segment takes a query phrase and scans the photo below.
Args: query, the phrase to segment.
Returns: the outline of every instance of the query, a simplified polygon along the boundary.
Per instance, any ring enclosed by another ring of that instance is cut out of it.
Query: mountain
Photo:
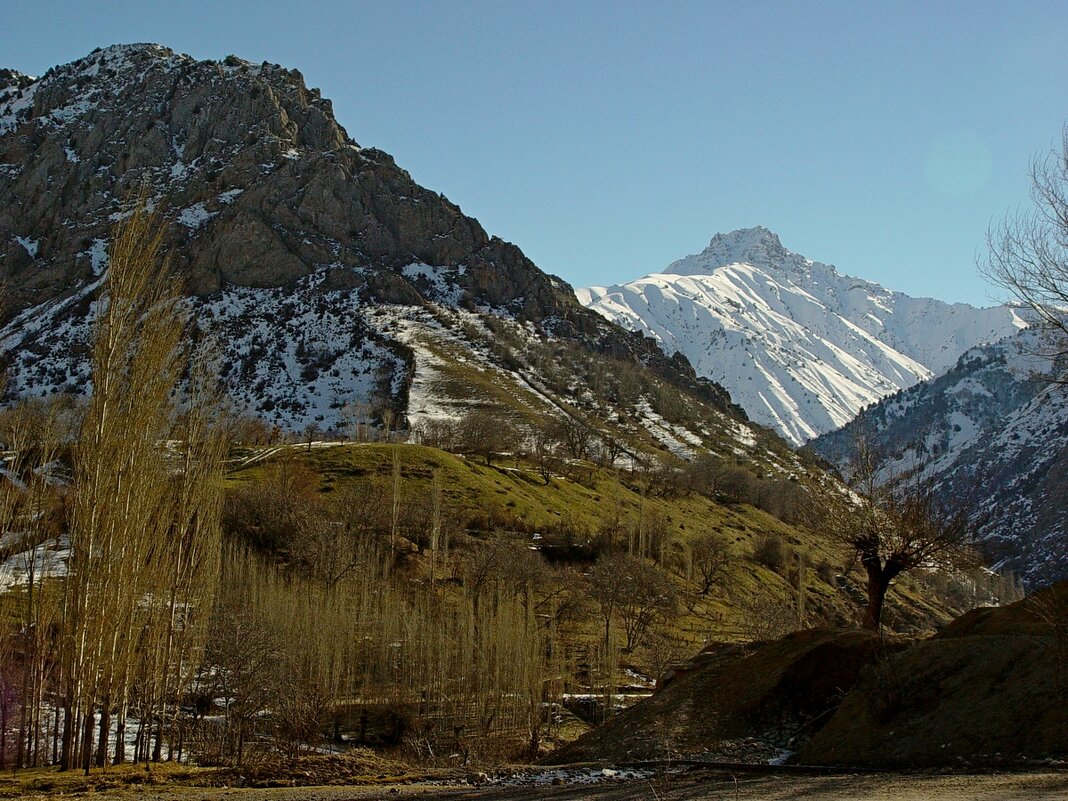
[[[996,343],[967,350],[949,372],[896,394],[863,411],[850,425],[815,439],[806,447],[847,472],[852,444],[859,433],[873,443],[887,460],[888,476],[915,469],[934,482],[942,498],[972,505],[980,538],[998,568],[1013,570],[1033,586],[1068,577],[1068,386],[1054,384],[1035,376],[1052,372],[1039,332],[1028,330]]]
[[[752,427],[721,386],[698,376],[683,356],[668,357],[649,339],[621,328],[579,305],[569,284],[538,269],[518,248],[489,234],[443,195],[420,186],[385,151],[359,146],[335,119],[330,101],[306,86],[300,73],[271,63],[253,64],[234,57],[202,62],[155,44],[110,46],[33,79],[11,70],[0,72],[0,275],[5,283],[0,348],[5,354],[9,396],[86,392],[88,385],[87,345],[94,305],[108,261],[107,241],[129,198],[142,191],[166,225],[165,245],[172,266],[185,284],[196,339],[214,339],[230,396],[238,409],[289,430],[342,428],[356,419],[399,420],[416,429],[488,406],[526,423],[570,414],[634,446],[667,449],[683,455],[714,440],[721,453],[758,452],[794,464],[782,443]]]
[[[699,373],[723,385],[751,417],[797,445],[849,422],[864,406],[950,368],[963,351],[977,344],[997,340],[1023,326],[1022,320],[1008,307],[981,308],[904,295],[868,281],[839,274],[834,266],[818,263],[785,249],[776,234],[759,226],[714,236],[706,250],[669,264],[664,270],[618,286],[582,288],[576,293],[583,304],[624,327],[653,336],[667,353],[682,352]]]

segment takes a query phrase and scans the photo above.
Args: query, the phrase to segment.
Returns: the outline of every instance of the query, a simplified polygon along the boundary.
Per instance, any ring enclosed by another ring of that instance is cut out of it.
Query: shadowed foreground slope
[[[939,635],[915,645],[868,670],[832,719],[797,755],[801,762],[878,766],[946,765],[1004,763],[1068,755],[1068,716],[1065,709],[1068,618],[1068,583],[1063,582],[1003,609],[979,609],[961,617]]]
[[[744,646],[716,646],[705,650],[660,691],[548,757],[554,764],[583,761],[619,762],[679,757],[758,762],[792,754],[790,762],[878,769],[935,766],[962,767],[1028,763],[1068,755],[1068,717],[1064,703],[1068,681],[1068,583],[1062,583],[1005,608],[976,610],[957,619],[938,635],[922,641],[892,640],[861,631],[807,630],[773,642]]]
[[[623,712],[549,757],[553,763],[658,759],[677,756],[740,761],[766,761],[784,751],[793,738],[821,720],[838,704],[844,689],[854,685],[863,666],[876,659],[883,643],[869,631],[812,630],[798,632],[773,642],[748,646],[718,645],[707,648],[679,672],[683,674],[648,699]]]

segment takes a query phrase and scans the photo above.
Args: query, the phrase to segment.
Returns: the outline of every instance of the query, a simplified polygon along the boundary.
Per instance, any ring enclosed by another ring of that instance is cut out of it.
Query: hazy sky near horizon
[[[994,294],[975,271],[988,227],[1013,209],[1029,207],[1029,164],[1058,143],[1068,115],[1068,2],[659,2],[236,2],[79,2],[0,0],[0,64],[35,75],[112,43],[152,41],[203,59],[233,54],[298,69],[333,102],[336,117],[358,143],[387,150],[418,182],[447,196],[491,232],[520,246],[540,267],[578,286],[617,283],[660,270],[675,259],[701,250],[715,232],[763,224],[778,233],[787,248],[907,293],[986,305]]]

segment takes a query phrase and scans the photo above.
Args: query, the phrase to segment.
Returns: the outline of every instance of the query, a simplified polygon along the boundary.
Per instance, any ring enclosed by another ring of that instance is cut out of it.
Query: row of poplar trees
[[[0,754],[0,761],[25,766],[58,761],[64,769],[159,758],[165,733],[201,660],[219,576],[221,481],[226,446],[211,366],[189,349],[181,290],[162,257],[162,226],[140,203],[119,223],[111,244],[109,263],[95,306],[91,358],[92,395],[71,425],[58,404],[24,409],[8,427],[7,479],[0,490],[0,521],[8,535],[34,547],[50,536],[69,546],[65,570],[49,569],[42,547],[29,548],[24,602],[18,608],[19,623],[4,635],[6,681],[18,695],[16,731],[13,754]],[[127,720],[137,720],[136,739],[126,730]],[[136,753],[127,753],[127,740],[136,742]]]

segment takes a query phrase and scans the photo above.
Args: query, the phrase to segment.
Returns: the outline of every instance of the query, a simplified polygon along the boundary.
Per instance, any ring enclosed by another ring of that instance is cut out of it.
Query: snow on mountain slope
[[[538,269],[516,246],[492,236],[441,194],[419,185],[386,152],[358,145],[335,118],[331,104],[295,70],[228,56],[220,61],[198,60],[153,43],[108,46],[36,78],[0,68],[0,318],[0,358],[7,383],[1,400],[90,392],[89,344],[92,322],[109,265],[108,246],[116,221],[128,214],[128,199],[143,192],[163,227],[163,248],[183,285],[192,338],[212,345],[233,408],[287,431],[347,431],[354,421],[419,429],[484,409],[532,430],[562,416],[572,416],[630,449],[690,452],[698,446],[751,459],[754,473],[795,472],[799,458],[779,439],[752,428],[722,388],[698,376],[684,359],[666,356],[652,340],[620,328],[579,304],[569,284]]]
[[[887,461],[888,475],[915,469],[934,482],[943,498],[971,505],[986,550],[999,567],[1015,570],[1034,585],[1068,577],[1068,388],[1033,377],[1051,372],[1050,360],[1034,355],[1043,351],[1038,332],[1026,331],[997,343],[968,350],[946,374],[903,391],[865,410],[848,426],[820,437],[807,447],[847,471],[854,438],[860,432],[877,447]]]
[[[812,261],[783,248],[776,234],[760,227],[716,235],[704,251],[672,263],[663,271],[620,285],[580,289],[576,293],[581,303],[625,327],[652,335],[667,353],[682,352],[700,374],[721,383],[754,420],[772,428],[797,445],[846,423],[868,404],[948,369],[963,351],[979,343],[995,341],[1023,327],[1023,321],[1008,307],[979,308],[904,295],[867,281],[842,275],[832,266]]]

